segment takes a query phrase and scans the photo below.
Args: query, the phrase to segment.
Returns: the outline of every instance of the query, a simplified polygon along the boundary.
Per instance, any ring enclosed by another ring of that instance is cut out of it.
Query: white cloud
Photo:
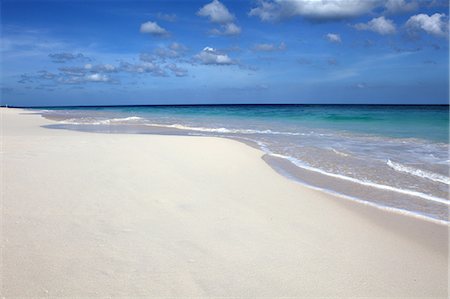
[[[111,79],[107,76],[102,74],[96,73],[95,74],[87,75],[85,78],[86,81],[93,82],[109,82]]]
[[[109,73],[113,73],[118,71],[118,70],[114,65],[110,64],[105,64],[93,65],[89,63],[84,65],[84,70],[94,72]],[[75,68],[77,67],[71,69],[79,69],[83,70],[83,68]],[[68,67],[70,68],[65,68],[66,70],[68,69],[69,70],[72,68]]]
[[[329,42],[334,43],[340,43],[342,42],[341,38],[339,34],[329,33],[325,36]]]
[[[98,73],[95,73],[91,74],[87,74],[83,76],[65,75],[61,75],[57,77],[53,78],[55,79],[55,83],[66,84],[75,84],[96,83],[116,83],[118,82],[113,80],[113,79],[106,75]]]
[[[368,30],[384,35],[392,34],[396,33],[396,27],[393,21],[385,18],[386,17],[382,16],[377,18],[373,18],[372,20],[367,23],[359,23],[354,25],[353,27],[358,30]]]
[[[196,14],[203,17],[208,17],[211,22],[220,24],[220,29],[215,28],[210,31],[211,34],[216,35],[237,35],[241,33],[241,28],[234,23],[235,17],[230,12],[221,2],[217,0],[213,0],[212,2],[203,6]]]
[[[277,51],[281,51],[286,49],[286,44],[283,42],[281,42],[278,46],[274,44],[268,43],[256,44],[252,49],[253,51],[270,52]]]
[[[281,7],[276,4],[277,3],[265,1],[260,1],[258,6],[254,8],[251,9],[249,13],[250,16],[257,16],[263,21],[269,21],[279,19],[281,16]]]
[[[213,48],[209,47],[205,47],[201,52],[194,57],[194,58],[202,64],[209,65],[231,65],[236,63],[228,56],[228,55],[220,53],[216,50]]]
[[[225,25],[224,35],[236,35],[241,33],[241,28],[235,24],[233,23],[229,23]]]
[[[203,6],[197,13],[197,15],[204,17],[209,17],[209,18],[211,22],[223,24],[232,22],[234,19],[234,17],[229,11],[221,2],[217,0],[213,0],[212,2]]]
[[[221,25],[221,30],[220,30],[216,28],[211,30],[210,33],[213,35],[237,35],[241,33],[241,28],[235,24],[233,23],[229,23]]]
[[[159,36],[161,36],[168,35],[168,31],[165,29],[159,26],[156,22],[148,21],[148,22],[141,24],[140,31],[142,33],[148,33],[152,35]]]
[[[378,5],[380,1],[358,0],[263,0],[259,2],[258,6],[250,10],[249,15],[252,16],[258,16],[262,21],[267,21],[292,17],[297,16],[318,20],[330,20],[343,19],[355,17],[368,13]]]
[[[404,0],[387,0],[387,1],[385,5],[387,12],[391,13],[406,12],[412,11],[418,8],[418,4],[414,1],[412,1],[408,2]]]
[[[409,19],[406,23],[406,27],[411,31],[422,30],[430,34],[437,36],[448,36],[448,17],[444,14],[436,13],[430,16],[423,14],[418,14],[411,17]]]

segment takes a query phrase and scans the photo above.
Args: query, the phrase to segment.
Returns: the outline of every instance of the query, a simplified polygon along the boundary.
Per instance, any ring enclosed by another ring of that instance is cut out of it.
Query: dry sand
[[[24,297],[179,297],[305,297],[309,296],[356,297],[447,297],[448,283],[448,227],[391,213],[330,196],[310,189],[280,176],[261,160],[262,152],[235,141],[216,138],[87,133],[41,128],[51,122],[22,110],[1,108],[3,136],[1,170],[2,236],[1,295],[7,298]]]

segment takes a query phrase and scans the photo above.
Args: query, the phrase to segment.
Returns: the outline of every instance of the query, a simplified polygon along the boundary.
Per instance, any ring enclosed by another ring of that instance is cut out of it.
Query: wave
[[[384,190],[395,192],[411,196],[418,197],[431,201],[436,202],[447,205],[450,205],[450,201],[442,198],[436,197],[420,192],[406,189],[402,189],[386,185],[384,185],[364,180],[360,180],[355,178],[333,173],[328,172],[318,168],[312,167],[297,159],[292,157],[278,154],[266,151],[268,155],[288,160],[289,161],[298,167],[311,171],[313,171],[328,176],[348,181],[362,185]]]
[[[179,124],[169,124],[147,123],[141,123],[144,125],[151,127],[174,128],[174,129],[194,131],[203,132],[213,133],[234,134],[264,134],[279,135],[302,136],[308,136],[313,133],[284,132],[269,130],[241,129],[231,129],[222,127],[218,128],[196,127]],[[113,123],[122,123],[131,121],[144,120],[144,118],[133,116],[132,117],[120,118],[116,118],[103,120],[85,121],[80,121],[80,119],[68,119],[59,122],[64,124],[81,125],[107,125]]]
[[[311,189],[316,190],[351,201],[364,205],[372,207],[377,209],[395,213],[420,219],[442,225],[446,225],[446,226],[450,225],[450,221],[442,220],[438,219],[415,212],[399,208],[387,206],[368,201],[364,200],[327,189],[314,186],[304,182],[300,183]]]
[[[230,129],[222,127],[220,128],[193,127],[179,124],[166,125],[164,124],[146,124],[144,125],[155,127],[173,128],[182,130],[186,130],[204,132],[216,133],[239,134],[264,134],[281,135],[304,136],[310,135],[311,134],[304,133],[288,132],[284,132],[268,130],[241,129]]]
[[[397,171],[410,174],[419,177],[431,180],[436,182],[440,182],[445,184],[450,185],[450,178],[439,174],[415,168],[398,163],[392,161],[388,159],[386,163],[390,167]]]
[[[80,125],[108,125],[112,123],[126,122],[142,120],[143,118],[135,116],[130,116],[132,117],[120,118],[115,118],[103,120],[89,121],[83,121],[83,119],[69,119],[62,121],[58,122],[63,124]]]

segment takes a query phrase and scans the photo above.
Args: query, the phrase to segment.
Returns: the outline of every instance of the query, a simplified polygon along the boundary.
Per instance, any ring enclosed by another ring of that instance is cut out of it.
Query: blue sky
[[[1,78],[2,104],[27,106],[54,105],[176,104],[233,103],[419,103],[432,104],[448,102],[449,76],[448,2],[437,0],[422,1],[406,0],[308,0],[218,1],[41,1],[1,0],[1,46],[2,60]]]

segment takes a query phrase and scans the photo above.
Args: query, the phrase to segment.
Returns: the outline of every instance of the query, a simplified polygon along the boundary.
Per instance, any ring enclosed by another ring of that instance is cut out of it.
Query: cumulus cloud
[[[430,16],[426,14],[418,14],[410,17],[406,24],[407,29],[411,32],[415,32],[419,30],[425,31],[427,33],[432,35],[437,36],[443,37],[448,36],[448,17],[444,14],[436,13]]]
[[[339,34],[331,33],[327,33],[329,34],[325,34],[327,35],[325,36],[328,41],[332,43],[340,43],[342,42],[341,38]]]
[[[159,26],[156,22],[149,21],[142,24],[141,23],[140,32],[143,33],[147,33],[156,36],[165,36],[169,34],[169,32],[165,29]]]
[[[48,54],[48,57],[50,57],[52,62],[57,63],[64,63],[70,61],[77,60],[90,61],[90,58],[86,57],[84,54],[80,53],[75,53],[77,54],[64,52],[62,53],[52,53]]]
[[[270,21],[298,16],[313,20],[336,20],[356,17],[371,12],[379,3],[379,1],[357,0],[261,0],[256,7],[252,8],[249,13],[250,16],[256,16],[265,21]]]
[[[359,23],[354,25],[353,27],[358,30],[367,30],[375,32],[384,35],[392,34],[396,33],[396,27],[393,21],[385,18],[386,17],[382,16],[377,18],[373,18],[372,20],[367,23]]]
[[[418,7],[418,3],[414,1],[406,2],[408,1],[402,0],[387,0],[386,5],[385,3],[386,10],[389,14],[390,13],[409,12],[417,9]]]
[[[195,60],[202,64],[209,65],[231,65],[236,63],[227,55],[219,52],[215,49],[210,47],[205,47],[203,50],[194,57]]]
[[[197,13],[197,15],[204,17],[208,17],[211,22],[223,24],[232,22],[234,19],[234,17],[229,11],[221,2],[217,0],[213,0],[212,2],[203,6]]]
[[[286,49],[286,44],[283,42],[281,42],[278,46],[274,44],[271,43],[267,43],[255,44],[252,49],[253,51],[268,52],[278,51],[282,51]]]
[[[213,23],[220,24],[220,29],[215,28],[210,31],[211,34],[216,35],[236,35],[240,34],[242,30],[239,26],[234,23],[235,18],[226,7],[221,2],[217,0],[213,0],[212,2],[203,6],[197,13],[198,16],[205,17],[209,18],[209,21]]]
[[[235,24],[233,23],[229,23],[221,25],[221,30],[215,28],[210,31],[211,34],[216,35],[237,35],[241,33],[241,28]]]

